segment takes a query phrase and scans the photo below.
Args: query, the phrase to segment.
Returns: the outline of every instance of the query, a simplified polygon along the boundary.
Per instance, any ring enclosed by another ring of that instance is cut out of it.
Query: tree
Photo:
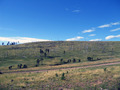
[[[20,63],[19,68],[22,68],[22,64],[21,65]]]
[[[40,54],[43,54],[44,52],[41,48],[40,50]]]
[[[78,61],[79,62],[81,62],[80,58]]]
[[[12,68],[12,66],[9,66],[9,70],[13,69]]]
[[[76,61],[76,59],[73,59],[73,63],[77,62]]]
[[[92,61],[94,59],[91,57],[87,57],[88,62],[89,61]]]
[[[2,42],[2,45],[4,45],[4,42]]]
[[[48,48],[48,54],[50,50]]]
[[[40,60],[38,58],[37,61],[36,61],[39,66],[39,64]]]
[[[10,42],[8,41],[7,45],[10,45]]]
[[[48,54],[44,53],[44,57],[48,56],[46,55]]]
[[[49,53],[49,49],[45,49],[45,52],[48,53]]]
[[[36,64],[35,67],[38,67],[38,64]]]
[[[71,60],[67,60],[68,64],[70,61]]]
[[[15,45],[16,43],[15,42],[11,42],[10,45]]]
[[[3,74],[1,71],[0,74]]]
[[[67,52],[64,51],[63,53],[65,54]]]
[[[60,62],[63,63],[63,59],[60,59]]]
[[[17,67],[20,68],[20,67],[19,63]]]
[[[24,63],[23,68],[27,68],[27,64],[26,66]]]

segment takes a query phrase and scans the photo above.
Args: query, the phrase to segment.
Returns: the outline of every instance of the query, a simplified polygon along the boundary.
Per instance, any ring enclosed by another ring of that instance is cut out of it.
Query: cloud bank
[[[67,39],[65,40],[67,41],[75,41],[85,38],[83,37],[78,36],[73,38]]]
[[[45,41],[49,41],[51,40],[39,39],[26,37],[0,37],[0,41],[4,41],[17,42],[19,41],[19,43],[25,43],[32,42]]]

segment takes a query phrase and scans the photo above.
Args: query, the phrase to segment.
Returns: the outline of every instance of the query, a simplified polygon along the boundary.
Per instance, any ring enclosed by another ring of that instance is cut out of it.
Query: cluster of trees
[[[45,50],[40,49],[40,52],[41,56],[47,57],[48,53],[49,55],[50,50],[49,49],[45,49]],[[43,60],[45,59],[41,58],[36,60],[36,66],[35,64],[36,67],[40,65],[40,64],[43,65]],[[25,65],[19,64],[18,63],[17,68],[21,69],[22,68],[27,68],[27,65],[23,64]],[[12,43],[10,44],[10,42],[8,42],[7,45],[13,45],[16,43]],[[13,66],[9,66],[9,68],[8,66],[9,70],[11,70]],[[3,45],[4,45],[4,44],[3,43]]]
[[[26,64],[22,65],[23,64],[18,64],[18,68],[20,69],[23,68],[27,68],[27,65]]]
[[[48,53],[49,55],[50,50],[49,49],[45,49],[45,50],[40,49],[40,52],[41,56],[47,57]]]
[[[8,41],[6,45],[16,45],[20,42],[10,42]],[[2,41],[2,45],[5,45],[4,41],[3,43]]]
[[[88,62],[89,61],[92,61],[101,60],[101,58],[96,58],[98,59],[94,60],[93,57],[87,57]]]
[[[60,59],[60,64],[65,64],[73,62],[73,63],[80,62],[81,62],[81,59],[77,59],[73,58],[72,60],[70,59],[69,59],[66,61],[65,61],[62,59]]]
[[[18,64],[18,68],[22,69],[20,68],[22,68],[22,64]]]
[[[22,65],[23,64],[18,64],[17,67],[19,69],[23,68],[27,68],[27,65],[26,64]],[[9,66],[9,68],[8,66],[9,70],[11,70],[13,66]]]

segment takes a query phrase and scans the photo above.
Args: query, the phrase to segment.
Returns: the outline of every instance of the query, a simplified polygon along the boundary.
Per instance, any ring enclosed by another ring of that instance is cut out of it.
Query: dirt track
[[[84,66],[76,67],[72,67],[68,68],[70,67],[66,68],[54,69],[39,70],[37,70],[31,71],[33,70],[24,71],[20,71],[6,72],[3,73],[22,73],[35,72],[43,72],[47,71],[60,70],[73,69],[83,68],[94,67],[104,66],[113,65],[120,64],[120,62],[116,62],[114,63],[110,63],[102,64],[94,65],[90,66],[92,65]]]

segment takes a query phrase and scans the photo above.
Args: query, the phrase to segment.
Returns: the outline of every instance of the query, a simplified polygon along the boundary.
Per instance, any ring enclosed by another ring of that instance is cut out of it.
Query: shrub
[[[63,72],[62,75],[61,80],[65,80],[65,74]]]
[[[56,74],[55,74],[57,78],[58,76],[57,72]]]
[[[104,68],[104,71],[108,70],[106,69],[108,68]]]
[[[68,70],[66,73],[68,74]]]
[[[101,60],[101,58],[97,58],[97,60]]]
[[[0,74],[3,74],[1,71]]]
[[[15,81],[13,80],[12,78],[11,82]]]
[[[38,67],[40,65],[36,64],[35,67]]]

